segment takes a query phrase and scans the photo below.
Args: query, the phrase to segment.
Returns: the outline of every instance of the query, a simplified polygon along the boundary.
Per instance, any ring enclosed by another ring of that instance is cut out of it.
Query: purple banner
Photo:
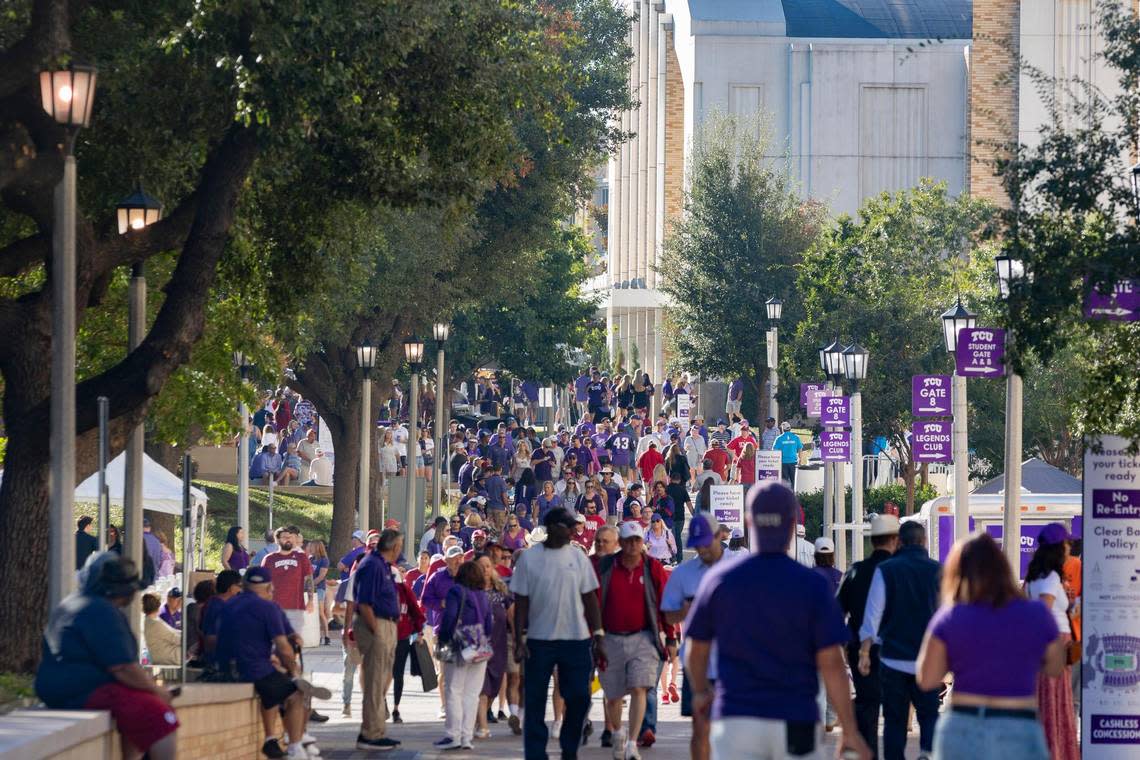
[[[939,551],[938,560],[944,563],[947,559],[954,542],[955,521],[953,515],[939,514],[937,518]]]
[[[830,392],[821,388],[812,390],[808,392],[807,409],[807,416],[817,418],[821,415],[821,406],[823,398]]]
[[[1104,319],[1118,321],[1135,321],[1140,320],[1140,279],[1125,279],[1115,283],[1110,293],[1104,295],[1093,288],[1086,299],[1084,316],[1091,319]]]
[[[952,462],[952,423],[948,421],[921,421],[912,423],[911,439],[913,460],[918,463],[947,463]]]
[[[917,375],[912,377],[912,416],[917,417],[926,417],[947,415],[951,413],[951,378],[947,375]]]
[[[1091,735],[1090,740],[1092,744],[1140,744],[1140,715],[1106,715],[1093,713],[1091,717]],[[1127,680],[1135,683],[1135,675],[1130,678],[1126,676]]]
[[[817,382],[818,383],[800,383],[800,405],[806,410],[808,405],[809,395],[811,391],[820,390],[824,389],[825,385],[826,384]]]
[[[1045,525],[1021,525],[1020,554],[1021,559],[1019,578],[1025,578],[1028,566],[1037,547],[1037,537]],[[1003,542],[1003,526],[999,524],[986,525],[986,532],[1000,544]]]
[[[1092,489],[1093,517],[1101,519],[1135,519],[1140,518],[1140,490],[1116,489]]]
[[[1005,330],[998,328],[965,328],[959,331],[956,355],[956,368],[959,375],[966,377],[982,377],[987,378],[1002,377],[1005,373],[1004,358]]]
[[[843,430],[825,430],[820,433],[821,451],[821,460],[829,462],[845,462],[850,460],[851,443],[850,432]]]
[[[850,424],[850,398],[845,396],[830,396],[822,398],[820,419],[823,426],[846,426]]]

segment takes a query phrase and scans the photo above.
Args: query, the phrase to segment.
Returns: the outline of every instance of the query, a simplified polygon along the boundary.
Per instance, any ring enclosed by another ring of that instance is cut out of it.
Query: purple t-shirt
[[[1036,677],[1048,644],[1058,637],[1058,628],[1048,608],[1042,602],[1016,599],[1000,608],[979,604],[959,604],[941,607],[930,621],[928,631],[946,644],[948,668],[954,673],[955,691],[988,697],[1032,697],[1036,692]]]
[[[589,375],[584,374],[575,379],[574,385],[575,389],[575,400],[578,402],[585,402],[587,399],[586,387],[590,384],[591,380]]]
[[[634,438],[629,432],[617,432],[607,442],[607,447],[610,451],[612,464],[619,467],[626,467],[630,466],[631,458],[631,453],[635,446]]]
[[[782,553],[755,554],[732,563],[719,563],[706,573],[683,626],[687,636],[698,641],[715,641],[717,682],[712,714],[713,720],[728,717],[749,717],[788,721],[818,721],[820,717],[816,699],[819,688],[816,655],[823,649],[847,643],[850,635],[828,580]]]

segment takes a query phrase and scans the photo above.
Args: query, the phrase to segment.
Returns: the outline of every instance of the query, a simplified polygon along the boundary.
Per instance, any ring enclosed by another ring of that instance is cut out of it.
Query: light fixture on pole
[[[251,458],[249,448],[250,443],[249,412],[243,400],[239,398],[238,412],[239,416],[238,477],[238,510],[237,525],[243,528],[249,536],[253,536],[249,520],[249,467]],[[234,350],[233,355],[233,365],[238,371],[243,390],[252,366],[248,363],[248,358],[241,350]]]
[[[855,340],[851,345],[845,348],[842,355],[843,361],[844,376],[851,384],[852,391],[850,405],[851,427],[852,499],[852,523],[855,527],[852,534],[852,547],[851,558],[853,562],[862,560],[864,553],[864,542],[861,528],[863,524],[863,492],[864,486],[863,463],[863,439],[860,382],[866,378],[870,353]]]
[[[833,537],[834,513],[834,481],[835,463],[823,461],[823,498],[822,537]],[[832,344],[825,344],[818,349],[819,365],[825,376],[825,385],[826,395],[832,395],[832,378],[828,370],[828,352],[837,341],[833,341]]]
[[[832,515],[831,524],[835,533],[833,537],[836,547],[836,566],[842,569],[846,567],[846,538],[839,526],[846,524],[845,471],[843,462],[831,462],[832,476],[830,480]],[[843,347],[837,336],[831,344],[822,349],[821,356],[826,373],[830,379],[830,395],[842,394],[843,362]]]
[[[130,431],[125,452],[124,469],[123,521],[125,534],[124,547],[125,555],[141,565],[144,548],[142,535],[143,517],[143,478],[144,428],[141,422]],[[133,234],[159,221],[162,215],[162,204],[142,190],[140,181],[133,192],[115,206],[119,235]],[[132,351],[142,343],[146,328],[147,285],[144,262],[138,261],[132,264],[128,292],[128,351]]]
[[[441,501],[449,457],[449,447],[445,439],[447,422],[446,418],[450,410],[450,396],[445,379],[445,345],[449,336],[450,326],[448,322],[440,321],[433,324],[433,333],[437,347],[436,400],[434,422],[435,456],[436,460],[431,471],[431,478],[433,494],[433,518],[438,517],[441,511]]]
[[[74,589],[75,546],[73,538],[75,474],[75,376],[76,203],[77,167],[73,149],[78,129],[90,125],[97,75],[95,67],[73,64],[65,69],[39,72],[41,104],[45,112],[66,129],[62,146],[63,160],[62,177],[54,192],[52,234],[52,334],[50,422],[50,470],[49,493],[50,511],[48,609],[54,608]]]
[[[410,369],[410,380],[408,434],[406,455],[407,459],[406,519],[404,523],[404,530],[407,544],[414,546],[415,534],[416,475],[415,471],[416,453],[419,445],[418,414],[419,373],[423,358],[424,343],[413,334],[403,341],[405,357]]]
[[[966,378],[958,373],[956,366],[952,378],[952,453],[954,464],[954,541],[969,534],[969,498],[967,388]],[[952,356],[956,355],[959,334],[963,330],[975,327],[977,316],[965,308],[959,295],[956,305],[948,309],[941,315],[945,347]]]
[[[1140,162],[1131,167],[1130,174],[1130,182],[1134,207],[1134,211],[1140,218]]]
[[[770,327],[766,336],[767,340],[769,371],[769,405],[768,416],[779,421],[779,409],[777,397],[778,383],[778,324],[782,316],[782,301],[777,297],[771,297],[766,302],[766,309]]]
[[[1020,542],[1021,530],[1020,499],[1022,472],[1023,435],[1022,430],[1023,406],[1023,379],[1010,367],[1006,367],[1006,422],[1004,446],[1004,470],[1003,550],[1016,576],[1020,576],[1021,566]],[[1026,276],[1023,262],[1004,253],[994,259],[1000,294],[1003,300],[1008,300],[1018,281]],[[1016,335],[1012,328],[1009,332],[1010,339]],[[1137,177],[1133,174],[1134,183]]]
[[[366,340],[356,347],[357,366],[361,369],[362,377],[360,430],[360,457],[358,477],[358,497],[357,501],[358,519],[358,528],[367,534],[370,526],[370,516],[371,434],[375,425],[371,413],[371,398],[372,384],[370,375],[377,362],[377,348]]]

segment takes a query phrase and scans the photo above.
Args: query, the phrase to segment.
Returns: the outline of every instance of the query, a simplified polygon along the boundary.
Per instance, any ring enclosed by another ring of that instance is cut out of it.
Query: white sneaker
[[[342,711],[342,717],[351,717],[352,713],[351,704],[344,704]]]
[[[307,732],[303,734],[303,735],[300,743],[304,746],[308,746],[313,744],[317,741],[314,736],[313,736]]]
[[[295,743],[288,746],[286,757],[301,760],[308,760],[309,754],[301,744]]]
[[[638,750],[636,741],[631,740],[626,742],[624,753],[624,760],[640,760],[640,756]]]
[[[555,720],[552,725],[551,734],[552,738],[556,740],[560,737],[562,726],[562,720]]]
[[[471,740],[462,741],[459,748],[462,750],[473,750],[474,746]]]
[[[625,730],[619,730],[612,733],[612,744],[613,750],[612,755],[615,760],[625,760],[625,750],[627,742],[627,735]]]
[[[437,714],[437,718],[442,720],[446,718],[446,713],[445,709],[442,707],[438,710]]]
[[[303,745],[307,753],[309,758],[321,758],[321,752],[318,746],[314,742],[313,744]]]

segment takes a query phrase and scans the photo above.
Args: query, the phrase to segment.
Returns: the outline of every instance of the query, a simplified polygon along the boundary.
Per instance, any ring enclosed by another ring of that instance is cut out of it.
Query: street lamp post
[[[49,483],[50,521],[49,604],[52,609],[74,589],[75,543],[73,538],[75,474],[75,381],[76,193],[77,167],[74,155],[74,143],[79,129],[89,125],[97,77],[96,68],[72,64],[67,69],[40,72],[41,106],[54,120],[66,128],[63,150],[63,176],[54,193],[52,239],[52,344],[50,422],[51,465]]]
[[[1003,549],[1016,577],[1020,576],[1021,563],[1020,556],[1021,519],[1020,514],[1020,494],[1022,478],[1022,415],[1023,409],[1021,376],[1007,366],[1006,381],[1006,422],[1004,446],[1005,473],[1004,478]],[[1015,284],[1025,276],[1024,263],[1005,254],[995,258],[995,266],[1001,298],[1008,299]]]
[[[437,459],[431,470],[433,489],[433,519],[441,514],[441,500],[444,483],[444,468],[447,464],[449,456],[448,447],[444,439],[450,404],[450,394],[447,390],[444,374],[445,366],[445,345],[448,338],[450,325],[446,322],[434,323],[433,330],[437,348],[436,408],[434,418],[435,455]]]
[[[123,523],[125,536],[124,545],[125,556],[135,561],[139,568],[143,564],[143,474],[144,426],[140,423],[131,430],[127,441],[124,471]],[[117,204],[116,209],[118,232],[122,235],[133,234],[158,221],[162,214],[162,204],[143,190],[139,182],[132,193]],[[146,287],[145,266],[142,261],[133,263],[128,292],[128,351],[132,351],[142,343],[146,327]],[[128,619],[133,623],[139,616],[131,614]]]
[[[954,540],[961,538],[969,534],[969,489],[967,417],[967,386],[966,377],[960,375],[956,367],[952,379],[952,453],[954,465]],[[956,304],[941,315],[946,350],[952,355],[956,356],[958,337],[961,330],[975,327],[976,316],[962,306],[960,295]]]
[[[243,400],[239,398],[238,412],[239,418],[239,436],[237,469],[238,473],[238,513],[237,524],[246,530],[247,535],[252,535],[249,519],[249,467],[250,463],[249,440],[249,412]],[[233,351],[233,364],[238,370],[243,390],[251,367],[243,351]]]
[[[823,509],[821,531],[822,537],[832,537],[833,516],[834,512],[832,479],[834,471],[833,463],[821,460],[823,469]],[[830,395],[831,391],[831,379],[828,373],[827,353],[831,345],[823,345],[818,351],[821,369],[825,377],[825,389]]]
[[[847,522],[845,490],[845,470],[842,462],[834,462],[833,467],[832,488],[833,492],[832,501],[834,510],[833,523],[835,534],[836,556],[836,566],[845,570],[847,558],[845,528],[841,527]],[[843,372],[843,347],[837,339],[824,350],[827,375],[831,378],[833,389],[841,393]]]
[[[377,348],[366,341],[356,347],[357,363],[362,372],[362,401],[360,427],[360,459],[358,481],[358,500],[357,504],[359,529],[365,533],[369,530],[370,506],[371,431],[374,426],[371,413],[371,394],[372,386],[370,374],[376,363]]]
[[[771,297],[766,302],[767,317],[771,326],[767,334],[769,366],[769,381],[770,395],[768,415],[779,421],[779,410],[777,398],[778,372],[778,324],[782,316],[782,301],[776,297]]]
[[[419,373],[423,357],[424,343],[413,335],[404,340],[405,357],[410,367],[410,392],[408,434],[406,457],[407,461],[407,480],[405,533],[407,545],[414,546],[416,481],[415,469],[416,451],[419,445],[418,438],[418,411]]]
[[[852,494],[852,523],[854,527],[852,535],[852,561],[859,561],[863,559],[863,498],[864,481],[863,472],[863,439],[860,382],[866,378],[869,356],[869,352],[858,343],[854,342],[843,351],[843,369],[845,378],[850,382],[852,388],[850,409],[852,430],[851,437],[851,458],[853,471]]]

